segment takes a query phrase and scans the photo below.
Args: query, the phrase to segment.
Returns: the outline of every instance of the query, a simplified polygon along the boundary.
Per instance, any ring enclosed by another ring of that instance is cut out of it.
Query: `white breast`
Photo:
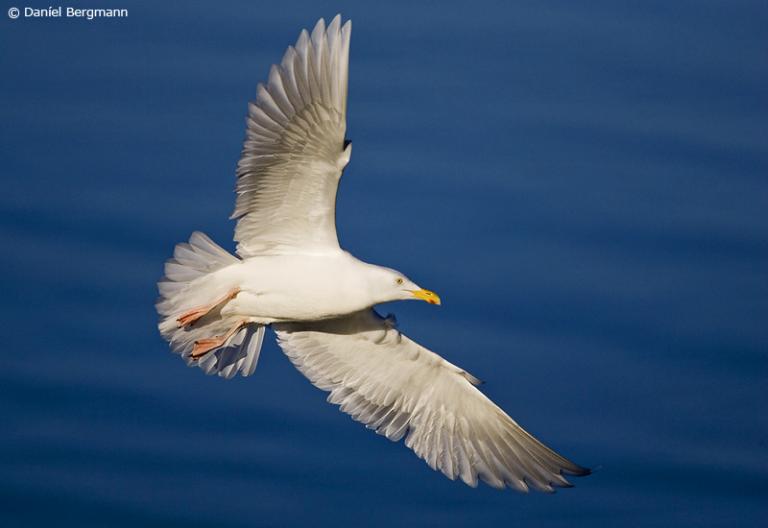
[[[223,316],[231,315],[251,318],[254,322],[267,323],[282,321],[302,321],[319,320],[346,314],[372,306],[374,302],[368,291],[366,277],[367,265],[342,251],[318,255],[272,255],[251,257],[224,271],[242,292],[221,311]]]

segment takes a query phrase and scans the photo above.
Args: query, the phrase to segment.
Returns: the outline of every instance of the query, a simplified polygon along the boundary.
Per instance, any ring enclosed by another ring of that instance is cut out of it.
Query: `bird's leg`
[[[219,336],[215,336],[211,338],[205,338],[196,340],[190,357],[194,360],[198,359],[212,351],[221,347],[238,331],[247,324],[247,320],[241,320],[230,329],[226,334]]]
[[[177,319],[178,326],[181,328],[191,326],[219,305],[236,297],[241,290],[238,288],[233,288],[224,296],[211,304],[195,308],[192,309],[180,315]]]

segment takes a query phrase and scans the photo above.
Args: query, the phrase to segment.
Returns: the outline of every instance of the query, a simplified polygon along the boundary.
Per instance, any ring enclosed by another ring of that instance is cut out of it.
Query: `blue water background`
[[[10,20],[0,11],[0,322],[0,520],[3,526],[611,526],[757,526],[768,516],[768,9],[765,1],[562,2],[121,2],[131,14],[124,20]],[[353,20],[348,134],[355,148],[340,191],[338,218],[341,243],[363,259],[397,268],[441,295],[445,304],[403,303],[382,307],[397,314],[404,332],[486,381],[483,390],[539,438],[579,463],[600,469],[553,496],[469,488],[432,471],[403,446],[389,443],[340,413],[288,363],[270,335],[254,377],[226,382],[182,365],[156,332],[155,284],[174,245],[199,228],[231,250],[234,168],[241,148],[247,99],[301,29],[340,11]]]

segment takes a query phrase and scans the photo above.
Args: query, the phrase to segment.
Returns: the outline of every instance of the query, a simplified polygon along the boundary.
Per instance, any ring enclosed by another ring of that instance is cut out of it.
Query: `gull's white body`
[[[250,105],[246,141],[238,169],[235,236],[238,258],[230,254],[201,233],[193,233],[188,243],[178,245],[159,285],[160,332],[189,364],[226,378],[254,373],[267,326],[271,324],[286,355],[317,387],[330,392],[329,401],[387,438],[401,440],[433,468],[473,486],[481,479],[493,486],[527,491],[530,486],[546,492],[568,484],[562,474],[583,475],[589,471],[565,459],[536,440],[475,388],[479,380],[398,332],[391,318],[383,319],[371,309],[381,302],[419,298],[438,305],[440,299],[394,270],[361,261],[339,247],[335,225],[335,202],[339,179],[351,156],[351,144],[345,143],[348,58],[351,23],[341,24],[338,15],[327,28],[321,19],[311,34],[303,31],[294,47],[289,47],[280,65],[273,66],[266,86],[259,84],[256,102]]]
[[[189,295],[184,298],[188,306],[204,304],[211,299],[218,298],[233,288],[239,288],[240,293],[221,309],[221,315],[227,318],[248,318],[250,322],[265,324],[294,321],[316,321],[353,313],[391,299],[378,299],[369,279],[371,272],[376,273],[379,267],[361,261],[345,251],[338,250],[322,254],[285,254],[256,256],[233,262],[222,268],[202,276],[189,289]]]
[[[315,321],[341,316],[368,308],[377,303],[368,283],[366,273],[371,265],[362,262],[346,252],[341,251],[323,255],[285,255],[253,257],[234,267],[233,271],[240,277],[242,293],[231,303],[226,306],[223,311],[235,314],[252,314],[263,323],[294,321]],[[258,276],[269,277],[269,281],[258,282]]]

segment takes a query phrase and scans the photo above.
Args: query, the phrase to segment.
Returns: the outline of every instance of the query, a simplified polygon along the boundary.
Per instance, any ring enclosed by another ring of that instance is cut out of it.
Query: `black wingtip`
[[[588,476],[592,474],[595,468],[589,468],[577,466],[573,469],[569,469],[565,471],[570,475],[577,477],[581,477]]]

